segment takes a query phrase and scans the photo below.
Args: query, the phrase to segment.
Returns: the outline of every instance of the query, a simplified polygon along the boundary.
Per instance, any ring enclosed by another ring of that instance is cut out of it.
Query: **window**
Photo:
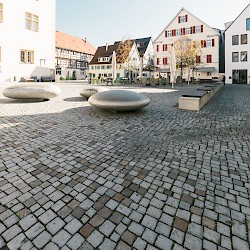
[[[241,62],[246,62],[247,60],[247,51],[242,51],[241,54]]]
[[[215,44],[214,39],[207,39],[209,40],[205,40],[203,44],[205,48],[206,47],[214,47]]]
[[[20,59],[21,63],[28,63],[33,64],[34,62],[34,51],[26,50],[21,50],[20,53]]]
[[[195,29],[195,33],[201,33],[201,27],[200,26],[196,26]]]
[[[197,65],[199,63],[201,63],[201,56],[197,55],[196,57],[196,61]]]
[[[234,35],[233,37],[232,35],[232,45],[238,45],[239,43],[239,36],[238,35]]]
[[[113,67],[111,65],[107,65],[107,69],[111,69]]]
[[[212,63],[212,55],[207,55],[207,63]]]
[[[61,75],[61,69],[62,71],[61,67],[56,67],[56,75]]]
[[[163,58],[163,65],[167,65],[168,63],[168,62],[167,58]]]
[[[167,32],[168,37],[171,37],[172,36],[172,32],[173,31],[169,30]]]
[[[181,34],[180,29],[177,29],[176,32],[176,36],[180,36]]]
[[[40,66],[44,67],[46,62],[46,59],[40,59]]]
[[[25,15],[25,28],[29,30],[36,31],[37,33],[39,24],[39,20],[38,16],[26,12]]]
[[[241,44],[247,44],[247,34],[242,34],[241,37]]]
[[[190,34],[190,28],[186,28],[186,34]]]
[[[232,62],[238,62],[239,60],[239,53],[237,52],[232,52]]]
[[[188,16],[186,15],[184,16],[179,16],[178,19],[178,23],[183,23],[188,21]]]
[[[206,47],[211,47],[212,45],[212,41],[210,40],[206,40]]]
[[[0,23],[4,22],[3,21],[3,5],[4,4],[0,3]]]
[[[102,64],[101,69],[105,69],[105,65],[104,67]]]
[[[247,18],[246,21],[246,30],[250,30],[250,18]]]
[[[163,51],[167,51],[168,49],[168,48],[167,44],[164,44],[163,47]]]

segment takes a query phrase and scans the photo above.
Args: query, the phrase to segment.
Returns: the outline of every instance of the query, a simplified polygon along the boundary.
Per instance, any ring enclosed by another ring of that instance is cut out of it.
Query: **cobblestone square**
[[[122,249],[164,249],[168,250],[187,249],[191,250],[206,249],[225,249],[250,250],[250,85],[225,85],[200,112],[196,112],[178,109],[178,98],[185,92],[190,92],[198,86],[179,86],[172,90],[170,86],[149,87],[109,86],[111,88],[125,88],[144,94],[152,100],[148,106],[138,111],[121,113],[98,110],[90,106],[85,98],[79,95],[84,83],[56,83],[63,91],[62,95],[45,102],[24,102],[7,99],[0,94],[0,249],[27,249],[99,249],[103,250]],[[8,84],[1,84],[0,93]]]

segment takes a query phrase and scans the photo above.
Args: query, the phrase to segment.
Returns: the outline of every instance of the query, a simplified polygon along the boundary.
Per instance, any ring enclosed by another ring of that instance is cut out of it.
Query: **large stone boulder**
[[[46,83],[34,83],[28,82],[30,83],[21,83],[15,84],[5,89],[4,88],[3,95],[6,97],[16,99],[30,99],[39,101],[40,100],[47,100],[56,97],[61,93],[61,89],[58,87],[52,84]]]
[[[115,111],[131,111],[139,109],[148,105],[150,101],[150,99],[142,94],[131,91],[123,90],[112,90],[108,91],[102,92],[92,95],[89,99],[89,103],[93,106],[101,109]]]
[[[104,87],[98,86],[84,86],[84,88],[80,91],[80,95],[84,97],[88,98],[94,94],[105,91],[109,90],[109,89]]]

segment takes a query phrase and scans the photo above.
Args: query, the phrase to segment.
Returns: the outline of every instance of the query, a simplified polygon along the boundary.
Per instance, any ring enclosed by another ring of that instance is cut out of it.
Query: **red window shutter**
[[[216,40],[212,39],[212,47],[216,46],[215,45],[215,41]]]
[[[176,28],[174,31],[174,36],[176,36]]]
[[[212,63],[212,55],[207,55],[207,63]]]
[[[182,17],[178,16],[178,23],[180,23],[180,18]]]
[[[172,36],[174,36],[174,30],[172,30]]]
[[[158,53],[159,49],[159,45],[156,46],[156,50]]]
[[[185,33],[186,29],[184,27],[183,30],[183,35],[187,34]]]
[[[190,34],[193,34],[193,31],[191,26],[190,29]]]
[[[162,50],[165,51],[165,48],[163,44],[162,46]]]
[[[159,65],[159,60],[161,59],[157,58],[157,65]]]
[[[203,25],[201,25],[201,33],[203,33]]]
[[[197,33],[195,31],[195,26],[193,26],[193,34]]]
[[[188,22],[188,15],[185,15],[186,22]]]
[[[204,40],[204,46],[206,49],[206,40]]]
[[[165,47],[166,45],[166,52],[168,49],[168,45],[166,43]]]
[[[201,45],[202,49],[204,46],[204,42],[205,41],[201,40]]]
[[[168,33],[169,32],[165,31],[165,37],[168,37]]]

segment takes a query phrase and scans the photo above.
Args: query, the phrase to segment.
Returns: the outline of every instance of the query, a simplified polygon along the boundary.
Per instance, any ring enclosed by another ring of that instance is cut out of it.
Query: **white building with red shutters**
[[[170,60],[170,51],[171,45],[175,43],[181,36],[185,36],[201,45],[201,54],[196,56],[196,67],[188,72],[185,68],[183,71],[183,79],[188,79],[188,74],[192,79],[201,80],[217,80],[221,79],[224,72],[223,65],[224,63],[223,56],[220,57],[220,51],[223,46],[223,32],[218,29],[213,28],[208,25],[185,9],[183,7],[163,30],[154,42],[155,50],[155,63],[158,69],[159,74],[164,77],[169,78],[170,74],[169,64]],[[180,68],[177,71],[177,76],[181,75]],[[220,60],[222,68],[219,66]]]

